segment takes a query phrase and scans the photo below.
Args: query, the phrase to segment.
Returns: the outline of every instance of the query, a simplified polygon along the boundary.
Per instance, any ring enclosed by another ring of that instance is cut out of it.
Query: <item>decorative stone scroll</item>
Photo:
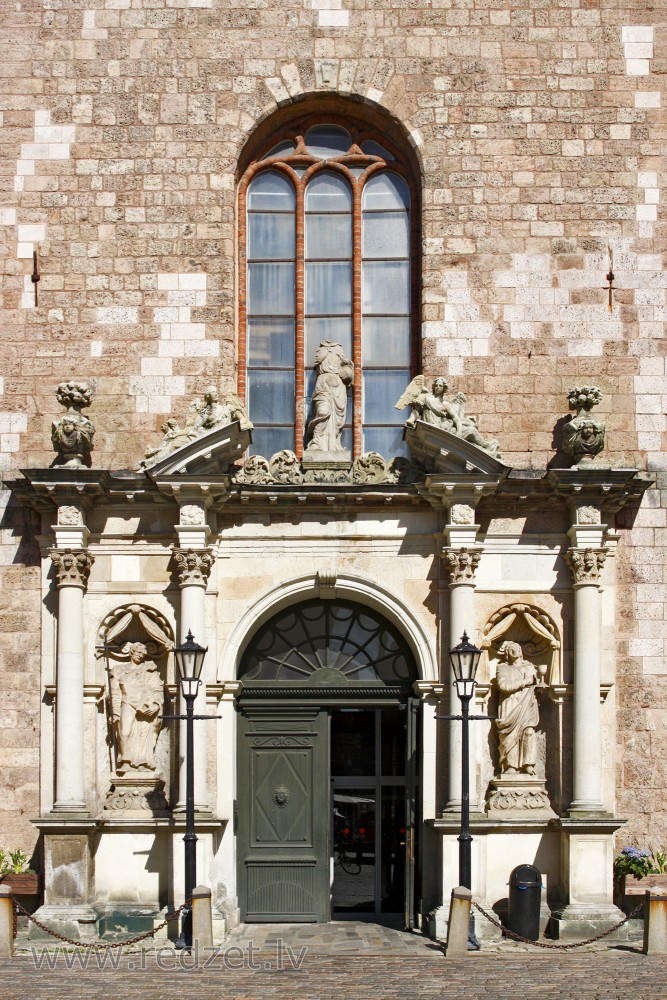
[[[445,566],[449,572],[451,584],[460,584],[474,581],[475,574],[481,557],[481,550],[464,548],[442,548],[441,555]]]
[[[293,451],[285,450],[275,454],[268,460],[262,456],[250,456],[234,477],[234,483],[250,485],[301,485],[330,484],[353,485],[407,484],[418,479],[418,470],[406,459],[400,456],[387,461],[377,452],[368,452],[361,456],[348,468],[333,467],[304,468]]]
[[[184,550],[174,549],[174,558],[179,576],[179,583],[181,587],[192,585],[206,586],[216,557],[208,549],[196,550],[192,548]]]
[[[591,409],[600,403],[602,396],[600,389],[595,386],[584,385],[574,387],[568,391],[568,403],[570,410],[575,410],[576,414],[571,420],[563,425],[563,449],[572,459],[574,465],[588,465],[603,450],[605,442],[605,423],[591,416]]]
[[[476,418],[465,414],[466,398],[463,392],[458,392],[448,401],[444,395],[449,389],[447,381],[444,377],[439,377],[434,380],[431,389],[427,389],[424,375],[418,375],[412,380],[395,405],[401,411],[410,405],[412,412],[407,422],[410,427],[419,419],[439,427],[475,445],[500,460],[499,445],[497,441],[484,438],[479,431]]]
[[[60,383],[56,389],[56,399],[68,411],[53,421],[51,431],[52,443],[58,459],[53,463],[54,468],[81,468],[90,466],[91,462],[90,454],[93,447],[94,426],[90,420],[81,413],[82,409],[90,406],[92,399],[92,389],[86,382],[71,381]]]
[[[53,549],[50,553],[56,573],[57,587],[68,586],[77,586],[84,590],[86,589],[92,566],[95,560],[88,550],[74,550],[68,548],[64,549]]]
[[[565,554],[566,560],[572,572],[575,586],[582,584],[598,584],[603,565],[606,558],[606,550],[589,548],[582,549],[570,548]]]

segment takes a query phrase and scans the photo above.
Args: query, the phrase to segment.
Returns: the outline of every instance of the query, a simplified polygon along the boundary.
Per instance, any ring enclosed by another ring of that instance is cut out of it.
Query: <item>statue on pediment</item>
[[[330,341],[322,341],[318,347],[315,358],[315,366],[317,378],[312,399],[313,415],[307,426],[308,441],[306,452],[319,452],[328,454],[346,451],[341,440],[343,427],[346,420],[348,388],[353,384],[354,368],[353,363],[345,354],[341,344]]]
[[[412,411],[406,425],[413,426],[418,419],[441,428],[477,446],[496,458],[500,458],[498,441],[484,438],[478,428],[476,418],[465,413],[466,399],[464,393],[458,392],[450,399],[444,397],[449,388],[445,377],[439,377],[434,380],[431,389],[427,388],[424,376],[419,374],[412,380],[395,405],[397,409],[402,410],[409,406]]]
[[[130,642],[123,647],[122,653],[128,657],[127,662],[114,662],[110,678],[110,690],[117,749],[117,771],[122,773],[128,770],[154,771],[155,767],[154,751],[161,725],[161,717],[164,701],[164,685],[156,664],[149,656],[147,646],[140,642]]]
[[[253,426],[241,400],[235,392],[229,392],[221,402],[218,390],[215,386],[209,386],[205,392],[203,402],[198,398],[190,402],[185,425],[182,429],[173,418],[169,418],[162,424],[163,439],[158,446],[148,450],[145,458],[140,464],[140,468],[148,468],[163,460],[183,446],[204,435],[238,421],[242,430],[251,430]]]

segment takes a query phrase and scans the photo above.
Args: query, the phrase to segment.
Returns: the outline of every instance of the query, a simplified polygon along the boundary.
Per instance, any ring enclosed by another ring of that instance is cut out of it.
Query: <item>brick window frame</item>
[[[295,453],[300,460],[303,456],[305,428],[306,374],[312,367],[312,359],[305,358],[305,192],[308,181],[318,172],[329,171],[343,176],[351,187],[353,198],[352,242],[353,307],[352,322],[352,359],[354,366],[354,383],[352,391],[352,453],[354,459],[362,455],[362,339],[361,334],[362,196],[365,183],[378,172],[386,171],[398,174],[407,185],[410,195],[409,221],[410,339],[409,350],[411,377],[419,371],[421,354],[420,331],[421,324],[420,295],[420,190],[410,158],[385,134],[372,127],[352,122],[349,118],[319,114],[304,117],[297,122],[278,129],[263,141],[248,163],[240,178],[237,191],[238,229],[238,394],[247,405],[248,344],[247,339],[247,195],[252,180],[263,170],[276,171],[286,176],[294,186],[296,197],[295,222],[296,229],[295,312]],[[329,125],[345,129],[352,136],[348,151],[340,156],[321,158],[306,149],[305,136],[310,128]],[[376,143],[391,155],[391,159],[361,151],[361,144],[369,141]],[[273,156],[267,154],[284,142],[293,142],[294,151]],[[364,167],[363,172],[358,178],[352,170]]]

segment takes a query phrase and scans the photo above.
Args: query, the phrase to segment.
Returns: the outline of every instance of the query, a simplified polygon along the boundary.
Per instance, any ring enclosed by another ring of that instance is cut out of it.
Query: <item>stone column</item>
[[[179,629],[179,642],[183,642],[191,630],[195,640],[202,646],[206,646],[205,601],[206,588],[215,557],[208,548],[196,549],[174,549],[174,557],[178,571],[181,591],[181,603]],[[207,737],[206,726],[215,723],[200,721],[194,723],[194,745],[195,809],[206,811],[209,807],[207,787]],[[180,740],[181,755],[179,770],[179,809],[185,806],[185,721],[180,725]],[[195,714],[206,715],[206,676],[210,657],[215,658],[215,650],[210,650],[204,663],[202,680],[194,706]],[[185,699],[179,694],[180,713],[184,714],[186,709]]]
[[[94,558],[86,549],[53,549],[50,554],[55,568],[58,591],[57,657],[56,678],[56,724],[55,811],[79,813],[85,811],[84,778],[84,691],[83,605],[88,579]]]
[[[476,627],[475,594],[475,574],[481,555],[481,549],[463,547],[459,548],[442,548],[442,559],[450,579],[450,624],[448,649],[442,653],[447,659],[446,670],[443,664],[443,680],[449,691],[448,713],[454,715],[461,713],[461,705],[454,683],[454,677],[447,652],[461,641],[462,633],[466,631],[470,639],[474,642]],[[446,811],[461,811],[461,782],[462,764],[461,723],[451,722],[449,726],[449,788]],[[472,723],[469,728],[470,750],[470,796],[471,810],[477,805],[476,772],[476,752],[475,727]]]
[[[565,556],[574,578],[574,685],[573,708],[573,798],[569,813],[590,812],[602,813],[601,709],[600,702],[601,659],[601,601],[600,574],[606,555],[605,548],[570,548]]]

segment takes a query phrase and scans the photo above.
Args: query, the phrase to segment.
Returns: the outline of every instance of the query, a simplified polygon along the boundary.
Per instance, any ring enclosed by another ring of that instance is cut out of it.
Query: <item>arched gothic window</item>
[[[315,379],[313,369],[316,350],[321,341],[337,341],[354,364],[354,385],[349,397],[341,444],[356,456],[374,450],[388,457],[404,453],[402,430],[404,415],[393,407],[417,367],[417,192],[407,160],[386,139],[367,130],[346,128],[339,124],[306,124],[283,132],[247,167],[240,184],[240,356],[239,389],[255,426],[251,453],[268,456],[287,448],[302,456]]]

